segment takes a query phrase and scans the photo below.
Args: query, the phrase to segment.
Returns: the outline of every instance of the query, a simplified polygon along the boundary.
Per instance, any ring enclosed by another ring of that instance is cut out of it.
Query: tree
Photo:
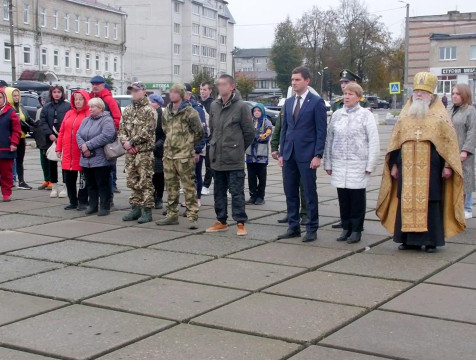
[[[277,74],[276,81],[278,86],[284,94],[286,93],[289,85],[292,71],[295,67],[302,65],[303,60],[302,55],[301,48],[299,45],[299,37],[289,17],[285,21],[277,25],[275,32],[275,38],[271,52],[271,59],[273,67]]]
[[[113,91],[115,89],[114,84],[114,80],[111,74],[107,74],[109,75],[104,75],[105,82],[109,87],[110,91]]]
[[[255,86],[255,78],[247,74],[243,73],[238,73],[235,78],[236,89],[239,90],[242,96],[245,100],[248,100],[248,95],[254,90]]]
[[[196,74],[195,74],[191,83],[192,88],[194,93],[198,95],[200,91],[200,85],[204,82],[210,82],[212,85],[213,90],[214,88],[215,80],[209,73],[209,72],[202,70],[201,70]]]

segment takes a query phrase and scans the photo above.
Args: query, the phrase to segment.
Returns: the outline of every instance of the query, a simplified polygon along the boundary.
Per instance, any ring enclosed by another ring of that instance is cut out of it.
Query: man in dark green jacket
[[[241,96],[235,89],[234,78],[225,74],[220,76],[217,82],[220,97],[211,104],[209,116],[210,140],[210,157],[211,167],[214,172],[214,191],[215,211],[218,220],[213,227],[208,228],[207,232],[227,231],[228,227],[226,223],[227,219],[227,189],[232,195],[232,217],[237,223],[237,235],[247,235],[244,224],[248,220],[245,210],[245,203],[244,184],[245,174],[244,170],[245,164],[244,158],[246,149],[252,142],[255,136],[255,131],[251,116],[251,112],[246,104],[242,101]]]
[[[271,155],[273,159],[278,160],[279,154],[279,146],[281,137],[282,119],[283,117],[284,105],[280,113],[278,120],[276,122],[273,132],[272,138],[270,142],[271,146]],[[301,208],[300,210],[301,224],[305,225],[307,221],[307,214],[306,203],[304,195],[304,190],[301,182],[300,184],[300,202]],[[288,216],[286,215],[283,219],[279,219],[277,223],[288,223]],[[284,186],[284,171],[282,172],[283,178],[283,188]]]

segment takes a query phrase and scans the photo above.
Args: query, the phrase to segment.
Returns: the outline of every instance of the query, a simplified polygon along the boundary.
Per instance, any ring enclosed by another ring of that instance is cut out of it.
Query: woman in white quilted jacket
[[[350,244],[360,242],[366,210],[366,190],[371,174],[375,170],[380,149],[379,134],[373,114],[367,109],[360,107],[359,101],[363,93],[361,86],[355,83],[349,83],[344,90],[344,107],[334,113],[328,128],[325,153],[324,168],[331,177],[331,184],[337,188],[343,232],[336,241],[345,241]]]

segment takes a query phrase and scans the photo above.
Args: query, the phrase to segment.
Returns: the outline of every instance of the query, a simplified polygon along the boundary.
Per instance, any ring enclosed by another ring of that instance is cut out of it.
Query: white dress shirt
[[[309,89],[307,89],[306,92],[305,92],[301,95],[299,96],[301,96],[300,103],[300,108],[302,108],[303,103],[309,92]],[[294,115],[294,111],[297,104],[297,95],[298,97],[297,93],[296,95],[293,107],[293,113]]]

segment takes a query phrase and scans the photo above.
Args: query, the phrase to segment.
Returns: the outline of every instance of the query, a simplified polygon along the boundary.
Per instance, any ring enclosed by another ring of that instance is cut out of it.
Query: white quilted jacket
[[[338,188],[359,189],[366,188],[370,177],[365,171],[372,172],[376,169],[380,148],[379,136],[377,126],[372,113],[368,110],[363,108],[358,104],[354,107],[350,108],[344,107],[335,112],[328,127],[328,133],[326,141],[324,165],[325,170],[332,170],[331,184]]]

